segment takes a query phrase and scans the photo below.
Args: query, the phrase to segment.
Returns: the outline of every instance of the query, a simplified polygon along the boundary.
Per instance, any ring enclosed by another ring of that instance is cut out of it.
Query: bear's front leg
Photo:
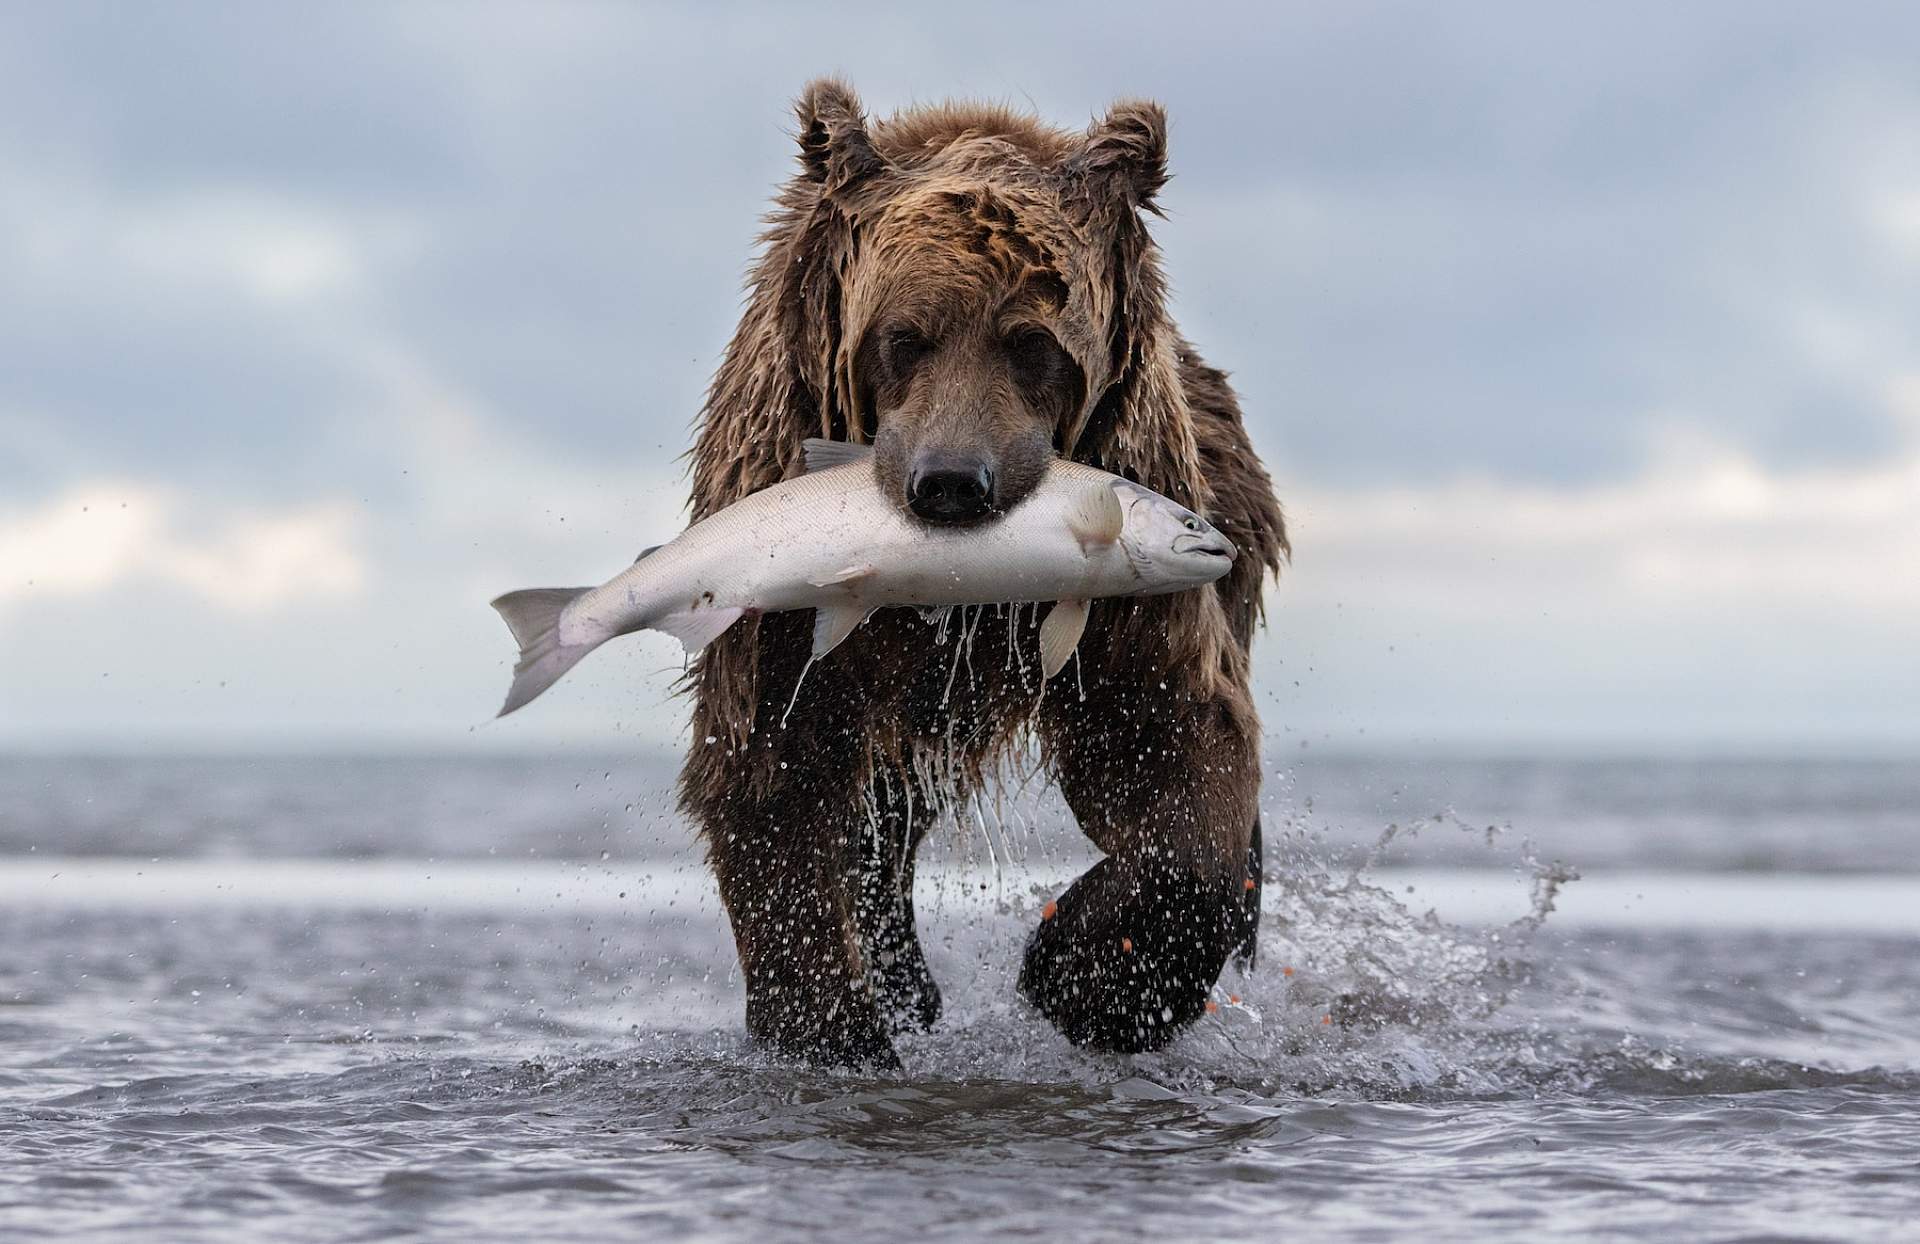
[[[771,689],[757,707],[755,728],[741,744],[724,745],[725,727],[707,694],[696,701],[693,734],[697,740],[680,777],[682,806],[698,822],[734,936],[746,986],[746,1027],[753,1038],[780,1055],[831,1065],[893,1067],[898,1064],[864,961],[856,916],[856,880],[865,812],[862,799],[865,738],[854,692],[830,671],[814,670],[789,722],[782,719],[805,653],[796,635],[775,634],[763,685]]]
[[[810,782],[797,778],[783,782],[766,798],[750,799],[740,787],[700,808],[711,863],[734,935],[746,989],[746,1025],[751,1036],[780,1055],[831,1065],[892,1067],[898,1064],[862,960],[850,882],[853,828],[844,794],[835,802],[821,797]]]
[[[913,891],[915,855],[926,832],[940,814],[941,804],[910,775],[896,767],[875,779],[870,792],[871,814],[863,819],[855,898],[855,921],[878,1003],[894,1032],[929,1029],[938,1020],[943,1002],[917,933]]]
[[[1256,722],[1243,696],[1195,701],[1130,689],[1089,689],[1087,699],[1059,696],[1042,721],[1055,774],[1082,830],[1107,854],[1052,904],[1027,945],[1019,986],[1036,1007],[1072,1041],[1104,1050],[1129,1053],[1158,1049],[1199,1016],[1230,953],[1250,945],[1259,880],[1249,872],[1259,780]]]

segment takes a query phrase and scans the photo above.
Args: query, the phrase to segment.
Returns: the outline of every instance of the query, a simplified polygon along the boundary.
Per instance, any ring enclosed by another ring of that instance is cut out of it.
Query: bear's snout
[[[927,522],[943,524],[966,524],[984,519],[993,511],[995,473],[990,463],[979,456],[934,452],[921,455],[915,462],[908,479],[906,503],[913,514]]]

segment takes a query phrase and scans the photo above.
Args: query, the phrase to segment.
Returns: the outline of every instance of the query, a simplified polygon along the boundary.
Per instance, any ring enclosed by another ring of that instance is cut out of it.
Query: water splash
[[[923,883],[923,919],[949,1006],[941,1030],[902,1041],[910,1074],[1103,1084],[1138,1077],[1185,1092],[1235,1085],[1259,1092],[1351,1092],[1365,1097],[1506,1092],[1516,1067],[1539,1057],[1550,1034],[1497,1021],[1517,991],[1539,982],[1544,964],[1536,941],[1562,888],[1578,875],[1564,862],[1540,860],[1529,842],[1464,824],[1449,813],[1387,825],[1364,850],[1344,853],[1327,846],[1308,813],[1270,812],[1259,967],[1249,974],[1230,967],[1212,993],[1210,1012],[1165,1052],[1131,1057],[1106,1056],[1074,1049],[1029,1011],[1014,990],[1021,950],[1046,901],[1092,857],[1073,858],[1071,823],[1029,813],[998,822],[996,837],[1010,866],[994,874],[984,904],[980,871],[961,867]],[[1510,868],[1516,880],[1515,918],[1485,929],[1450,923],[1382,879],[1380,863],[1396,840],[1434,830],[1475,834],[1490,864]]]

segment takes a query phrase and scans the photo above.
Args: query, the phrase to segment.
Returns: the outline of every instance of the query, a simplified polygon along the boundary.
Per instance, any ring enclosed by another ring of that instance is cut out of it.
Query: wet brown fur
[[[1258,724],[1248,692],[1247,648],[1261,613],[1261,587],[1288,552],[1282,517],[1224,374],[1204,364],[1169,319],[1157,256],[1142,219],[1165,180],[1165,119],[1157,104],[1125,101],[1081,135],[994,105],[944,104],[869,124],[851,90],[829,79],[811,84],[798,105],[802,170],[781,190],[750,279],[750,299],[710,394],[692,457],[695,520],[799,471],[804,437],[879,441],[881,476],[897,489],[905,449],[944,437],[999,447],[1014,504],[1054,450],[1129,476],[1208,515],[1243,551],[1216,589],[1097,603],[1079,653],[1085,700],[1070,689],[1071,669],[1042,696],[1034,632],[1044,606],[971,614],[971,659],[910,610],[883,610],[807,673],[783,727],[810,643],[810,615],[747,618],[707,649],[691,672],[694,741],[681,778],[682,802],[702,826],[745,969],[749,1031],[780,1050],[842,1063],[890,1060],[889,1030],[930,1020],[939,1003],[912,932],[912,852],[942,801],[966,796],[1032,738],[1090,838],[1110,856],[1061,899],[1064,918],[1037,934],[1023,986],[1070,1037],[1122,1049],[1164,1040],[1147,1011],[1191,1018],[1225,951],[1196,966],[1171,947],[1111,963],[1122,930],[1150,924],[1153,896],[1189,892],[1211,947],[1218,904],[1239,901],[1258,792]],[[1071,361],[1071,381],[1025,395],[994,360],[995,343],[1029,323],[1046,329]],[[887,388],[875,333],[906,321],[954,340],[933,378]]]

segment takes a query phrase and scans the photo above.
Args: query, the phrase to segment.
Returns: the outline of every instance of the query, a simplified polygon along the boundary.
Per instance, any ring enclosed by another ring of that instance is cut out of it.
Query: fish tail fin
[[[515,711],[545,691],[584,656],[600,645],[601,640],[583,644],[565,645],[560,642],[557,629],[560,616],[567,606],[591,588],[538,588],[510,592],[495,599],[490,603],[506,622],[519,648],[519,659],[514,668],[514,678],[499,717]]]

